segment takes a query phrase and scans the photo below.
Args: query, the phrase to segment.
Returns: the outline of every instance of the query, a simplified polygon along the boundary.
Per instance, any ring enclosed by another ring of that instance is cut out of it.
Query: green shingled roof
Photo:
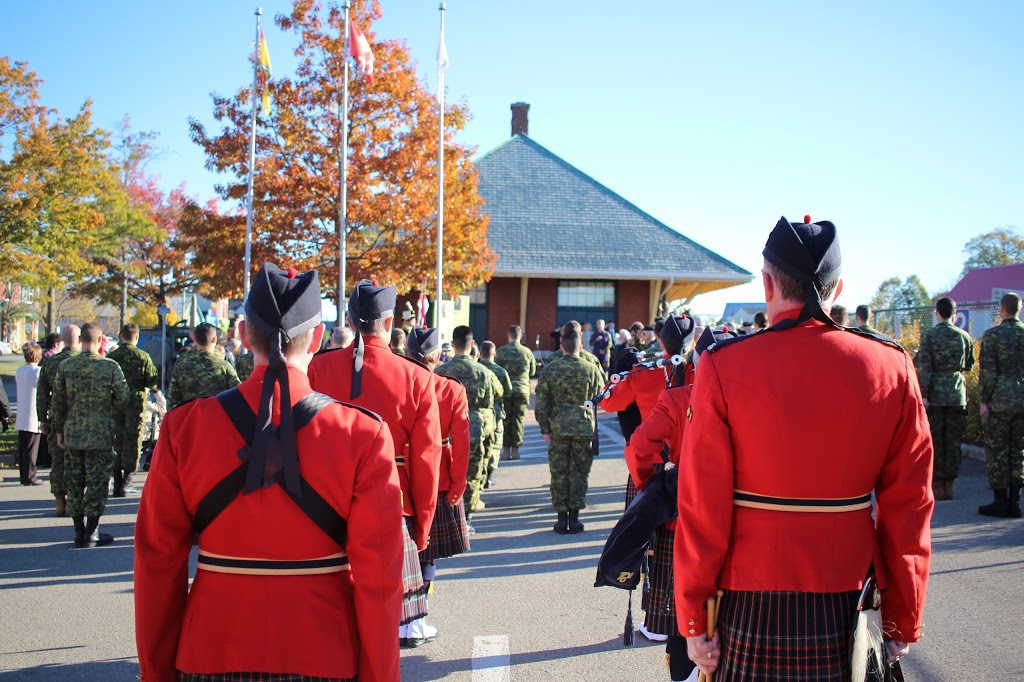
[[[476,161],[480,177],[479,190],[486,202],[485,211],[490,215],[489,245],[498,255],[495,276],[562,275],[652,279],[671,277],[741,284],[751,280],[751,273],[676,232],[526,136],[518,134]]]

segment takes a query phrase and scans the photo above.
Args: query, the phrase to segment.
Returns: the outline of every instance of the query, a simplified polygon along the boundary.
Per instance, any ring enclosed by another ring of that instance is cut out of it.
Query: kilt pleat
[[[427,602],[427,588],[423,580],[421,570],[419,552],[411,533],[412,521],[411,517],[406,517],[403,527],[404,552],[402,577],[403,581],[403,597],[401,626],[428,615]]]
[[[357,682],[357,678],[332,678],[316,677],[290,673],[267,673],[249,672],[227,673],[189,673],[179,672],[179,682]]]
[[[629,507],[638,493],[638,489],[634,483],[630,475],[627,475],[627,479],[624,510],[629,508]]]
[[[649,555],[649,573],[651,585],[645,619],[645,627],[652,632],[672,636],[680,636],[676,615],[673,585],[673,552],[675,531],[660,525],[655,531],[654,538],[651,548],[653,555]]]
[[[438,559],[450,557],[470,551],[470,543],[464,507],[461,499],[456,506],[451,505],[447,498],[448,493],[445,491],[439,494],[430,533],[430,540],[426,549],[419,553],[420,561],[424,563],[431,563]]]
[[[849,680],[853,633],[856,626],[858,591],[833,593],[725,591],[719,605],[718,629],[722,650],[722,663],[715,676],[716,682],[748,682],[752,680],[819,682],[845,682]]]

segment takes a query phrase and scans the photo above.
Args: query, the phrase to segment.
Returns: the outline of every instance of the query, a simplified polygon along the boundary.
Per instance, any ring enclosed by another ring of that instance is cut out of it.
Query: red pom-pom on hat
[[[804,222],[805,224],[809,224],[812,222],[811,217],[809,214],[804,216]]]
[[[289,268],[287,273],[289,279],[292,279],[297,277],[299,273],[296,269],[292,267],[293,268]]]
[[[378,280],[374,279],[372,280],[371,281],[373,286],[379,286]]]

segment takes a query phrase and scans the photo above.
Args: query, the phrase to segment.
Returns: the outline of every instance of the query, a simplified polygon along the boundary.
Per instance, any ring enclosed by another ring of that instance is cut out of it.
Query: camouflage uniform
[[[126,474],[136,472],[142,440],[145,406],[148,392],[158,388],[158,372],[149,354],[130,343],[121,343],[115,350],[108,354],[107,358],[115,361],[120,367],[129,388],[129,400],[124,419],[125,426],[121,439],[115,446],[119,459],[119,467]]]
[[[67,359],[78,355],[80,351],[65,347],[60,352],[45,359],[41,362],[36,396],[37,406],[37,413],[41,426],[49,423],[48,413],[51,403],[51,395],[57,371],[61,364]],[[58,447],[55,431],[51,428],[47,434],[47,445],[52,460],[50,478],[51,493],[58,498],[66,495],[67,489],[65,482],[65,452]]]
[[[504,396],[510,396],[513,389],[510,377],[506,370],[494,362],[480,360],[480,364],[492,372],[498,380],[502,387],[502,397],[497,397],[494,401],[495,427],[492,437],[488,440],[486,450],[489,459],[487,467],[487,479],[493,478],[493,472],[497,469],[503,443],[504,423],[505,417]]]
[[[470,432],[470,454],[466,488],[464,499],[467,511],[472,513],[478,510],[481,492],[486,481],[487,471],[487,462],[485,445],[494,434],[494,400],[502,396],[504,390],[495,375],[481,365],[464,354],[457,354],[451,360],[438,366],[435,370],[437,374],[453,378],[461,382],[466,389],[469,412]]]
[[[502,442],[504,446],[517,448],[523,443],[524,422],[530,399],[531,390],[530,377],[537,372],[536,360],[532,352],[519,342],[511,342],[497,351],[494,361],[508,372],[513,389],[504,395],[504,408],[505,418]]]
[[[598,369],[603,382],[606,378],[605,370],[597,356],[584,349],[580,349],[579,358],[593,365]]]
[[[240,383],[236,371],[223,358],[218,350],[206,351],[196,347],[181,354],[178,358],[171,376],[168,392],[168,403],[173,406],[196,398],[213,396],[225,390],[235,387]]]
[[[102,357],[94,351],[84,351],[60,365],[53,384],[51,429],[63,435],[66,448],[66,473],[68,514],[72,517],[99,517],[104,511],[108,493],[108,484],[116,455],[113,448],[124,428],[125,412],[129,398],[128,387],[121,369],[116,362]]]
[[[934,458],[933,481],[950,481],[958,477],[961,458],[961,442],[966,430],[966,385],[963,373],[971,370],[974,364],[973,341],[970,336],[947,320],[923,332],[916,361],[922,396],[928,403],[927,412],[934,445]]]
[[[245,381],[252,374],[254,366],[254,356],[252,352],[249,352],[245,354],[237,357],[235,363],[235,370],[240,382]]]
[[[989,484],[994,489],[1020,488],[1022,484],[1024,461],[1024,324],[1014,317],[985,332],[981,341],[980,364],[981,402],[989,405],[990,412],[985,428],[984,438],[987,456]]]
[[[553,436],[549,449],[549,467],[551,475],[551,495],[554,509],[559,512],[571,512],[584,509],[589,475],[592,464],[592,438],[595,426],[592,411],[583,406],[586,401],[601,391],[603,384],[601,370],[579,357],[570,355],[561,358],[543,370],[538,381],[535,412],[542,434]]]

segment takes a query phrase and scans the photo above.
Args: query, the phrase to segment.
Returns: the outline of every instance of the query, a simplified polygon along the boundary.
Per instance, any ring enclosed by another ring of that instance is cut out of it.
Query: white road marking
[[[610,439],[616,446],[624,447],[625,443],[624,438],[612,428],[603,422],[599,420],[597,424],[600,432],[604,437]]]
[[[472,682],[510,682],[509,658],[510,654],[508,635],[474,636],[472,667]]]

